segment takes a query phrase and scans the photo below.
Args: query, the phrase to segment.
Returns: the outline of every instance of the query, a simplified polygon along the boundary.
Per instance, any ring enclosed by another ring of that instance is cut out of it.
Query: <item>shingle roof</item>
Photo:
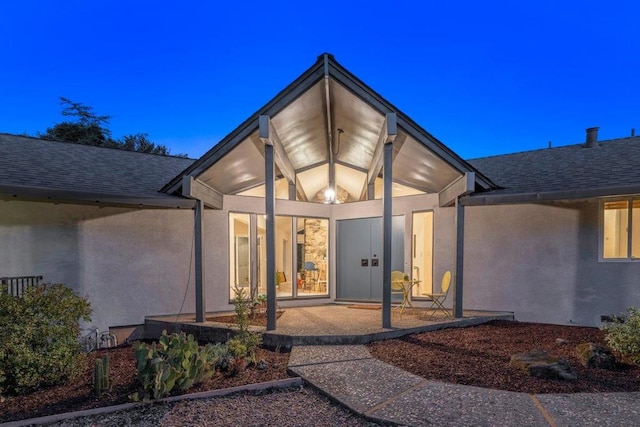
[[[581,144],[474,159],[468,162],[504,189],[491,191],[491,195],[504,194],[563,192],[626,187],[624,186],[640,185],[640,137],[629,137],[598,142],[600,146],[588,148]]]
[[[4,134],[0,134],[0,183],[5,193],[12,188],[37,188],[41,191],[61,191],[73,193],[120,196],[131,198],[177,198],[158,192],[165,184],[194,162],[194,160],[185,158],[149,154],[69,143],[42,140],[35,138]]]

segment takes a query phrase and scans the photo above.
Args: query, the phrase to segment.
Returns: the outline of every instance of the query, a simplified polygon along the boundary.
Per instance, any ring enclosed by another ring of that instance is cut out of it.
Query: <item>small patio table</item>
[[[418,280],[403,280],[398,282],[402,285],[403,301],[399,304],[398,309],[401,315],[405,309],[409,307],[414,312],[414,307],[411,302],[410,297],[412,288],[417,285],[422,281]]]

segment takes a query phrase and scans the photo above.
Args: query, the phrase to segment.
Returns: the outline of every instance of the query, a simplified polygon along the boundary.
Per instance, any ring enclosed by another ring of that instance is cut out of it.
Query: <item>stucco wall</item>
[[[516,320],[564,324],[598,326],[601,315],[618,314],[631,305],[640,306],[640,262],[603,262],[598,260],[599,219],[598,204],[596,200],[548,205],[537,204],[471,207],[466,208],[464,288],[464,308],[514,311]]]
[[[93,310],[92,321],[89,325],[101,328],[142,323],[145,315],[178,313],[188,285],[183,311],[194,312],[194,276],[190,265],[193,231],[193,212],[189,210],[144,210],[15,201],[0,202],[0,276],[43,275],[46,282],[65,283],[81,295],[89,297]],[[220,249],[209,239],[206,248],[211,257],[220,257]],[[215,226],[216,218],[207,211],[205,215],[207,228]],[[212,305],[215,296],[212,292],[207,298],[207,303]]]
[[[194,277],[192,264],[193,210],[146,210],[0,200],[0,275],[11,276],[43,274],[47,281],[65,283],[92,301],[94,311],[92,324],[101,328],[142,323],[145,316],[178,313],[184,297],[182,312],[194,312]],[[464,308],[515,311],[518,319],[587,324],[594,321],[584,313],[608,314],[619,311],[638,295],[632,286],[616,287],[605,300],[601,295],[612,282],[631,283],[637,264],[597,263],[597,203],[591,205],[545,206],[540,205],[467,208]],[[228,212],[264,213],[264,199],[257,197],[225,196],[223,211],[205,210],[205,295],[207,311],[233,310],[229,299]],[[434,211],[434,242],[433,279],[436,287],[445,270],[455,271],[455,208],[439,208],[437,194],[393,198],[393,214],[405,216],[405,272],[411,272],[412,212],[429,210]],[[281,307],[326,303],[335,298],[336,282],[335,233],[337,220],[382,216],[382,200],[335,205],[276,200],[276,215],[285,215],[330,218],[329,229],[329,297],[279,302]],[[446,304],[451,305],[452,293]]]

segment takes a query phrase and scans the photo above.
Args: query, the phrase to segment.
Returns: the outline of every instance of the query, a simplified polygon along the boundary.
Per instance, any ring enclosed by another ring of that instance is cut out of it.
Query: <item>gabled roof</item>
[[[264,183],[264,164],[261,141],[258,137],[259,117],[265,115],[270,117],[290,162],[296,173],[311,169],[333,161],[338,164],[366,173],[374,155],[385,114],[397,113],[398,137],[403,143],[394,144],[394,182],[423,191],[438,192],[466,172],[476,172],[473,167],[335,61],[332,55],[322,54],[316,63],[199,159],[169,182],[162,190],[170,194],[179,193],[183,176],[191,175],[223,193],[237,193]],[[485,190],[497,187],[481,173],[476,173],[476,187]],[[316,188],[307,190],[312,196]]]
[[[628,137],[617,139],[600,141],[598,146],[590,147],[580,144],[468,160],[474,167],[488,176],[503,189],[493,191],[489,193],[470,196],[465,203],[470,204],[513,203],[531,201],[572,199],[640,193],[640,137]]]
[[[62,142],[42,140],[35,138],[5,134],[0,134],[0,195],[34,199],[46,199],[127,205],[163,206],[172,207],[192,205],[192,201],[158,192],[167,181],[193,163],[192,159],[168,156],[164,156]]]

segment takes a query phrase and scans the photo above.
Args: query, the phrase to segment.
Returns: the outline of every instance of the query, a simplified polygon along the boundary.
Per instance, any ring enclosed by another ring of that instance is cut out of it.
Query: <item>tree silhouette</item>
[[[47,129],[45,133],[38,133],[38,137],[42,139],[70,142],[87,145],[122,149],[153,154],[170,155],[170,151],[165,145],[156,144],[148,139],[148,133],[137,133],[124,136],[122,140],[113,139],[108,126],[111,116],[103,115],[97,115],[91,107],[64,97],[60,97],[60,102],[64,107],[61,114],[66,117],[72,117],[76,120],[60,122]],[[178,157],[188,157],[184,154],[177,154]]]

